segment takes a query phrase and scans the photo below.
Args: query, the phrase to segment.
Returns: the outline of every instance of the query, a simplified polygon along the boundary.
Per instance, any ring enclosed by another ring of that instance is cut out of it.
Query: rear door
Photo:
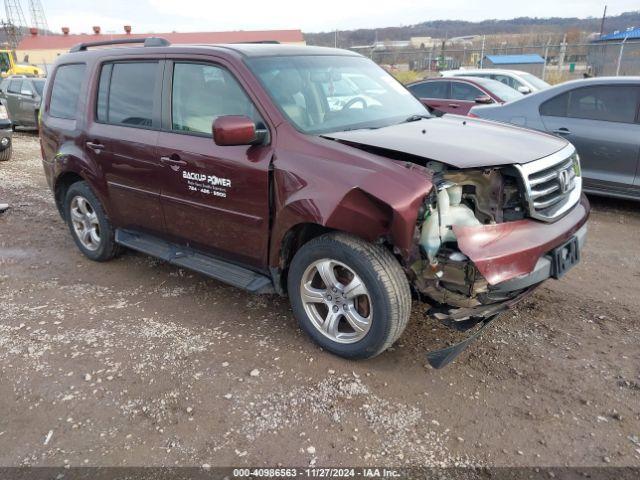
[[[640,89],[637,85],[602,85],[577,88],[564,93],[549,100],[540,106],[540,114],[545,127],[549,132],[566,138],[575,145],[580,156],[586,187],[597,190],[605,190],[615,193],[623,193],[632,188],[638,168],[640,149],[640,125],[638,121],[638,105]]]
[[[17,124],[21,123],[20,106],[20,94],[22,87],[23,79],[19,78],[15,78],[10,80],[7,90],[6,97],[6,105],[11,121]]]
[[[158,58],[130,59],[120,59],[100,64],[93,92],[93,100],[83,147],[99,166],[106,181],[112,220],[116,226],[138,230],[160,235],[164,233],[163,217],[160,205],[160,194],[161,172],[165,167],[160,163],[157,153],[157,143],[160,124],[160,106],[163,60]]]
[[[35,110],[39,107],[40,97],[35,90],[31,80],[25,79],[22,83],[21,89],[18,100],[18,113],[21,123],[25,125],[35,125]]]
[[[431,111],[436,115],[440,115],[448,111],[448,100],[450,96],[450,82],[447,80],[432,80],[413,84],[408,86],[408,89]]]
[[[272,154],[271,144],[251,146],[217,146],[212,139],[212,124],[215,118],[225,115],[245,115],[251,117],[259,129],[267,128],[264,118],[230,66],[223,63],[176,58],[167,62],[163,92],[163,129],[158,144],[157,159],[165,163],[162,179],[162,203],[168,235],[179,243],[223,257],[230,261],[261,268],[266,265],[269,234],[269,171]]]

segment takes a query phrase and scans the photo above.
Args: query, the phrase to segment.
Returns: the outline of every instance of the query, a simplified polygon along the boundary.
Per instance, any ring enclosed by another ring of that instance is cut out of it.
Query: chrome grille
[[[521,172],[525,188],[525,196],[528,203],[530,216],[539,220],[552,221],[560,217],[578,202],[581,194],[581,181],[579,159],[573,146],[569,145],[560,151],[547,157],[525,164],[516,166]]]

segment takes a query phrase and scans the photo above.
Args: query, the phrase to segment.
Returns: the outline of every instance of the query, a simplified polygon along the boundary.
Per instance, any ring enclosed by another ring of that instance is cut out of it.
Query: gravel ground
[[[286,299],[250,294],[131,251],[106,264],[93,263],[79,253],[56,210],[43,175],[37,137],[29,133],[15,134],[13,160],[0,164],[0,200],[12,205],[0,220],[0,465],[95,465],[284,466],[393,465],[596,466],[611,465],[640,466],[640,210],[635,203],[594,198],[590,232],[582,263],[561,281],[550,281],[516,309],[507,313],[449,367],[436,371],[426,365],[425,353],[452,339],[451,333],[423,315],[427,305],[415,304],[408,329],[393,349],[370,361],[350,362],[332,356],[312,344],[296,326]]]

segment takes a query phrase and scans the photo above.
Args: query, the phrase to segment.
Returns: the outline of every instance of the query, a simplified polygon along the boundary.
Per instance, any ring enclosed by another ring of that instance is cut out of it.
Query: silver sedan
[[[640,200],[640,77],[603,77],[566,82],[546,90],[535,93],[504,105],[479,106],[471,109],[470,116],[514,124],[554,134],[565,138],[575,145],[581,159],[585,191],[591,193]]]

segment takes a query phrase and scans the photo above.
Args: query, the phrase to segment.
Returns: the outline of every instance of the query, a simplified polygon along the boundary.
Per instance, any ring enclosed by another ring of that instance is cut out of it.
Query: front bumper
[[[545,224],[527,220],[505,224],[471,227],[453,227],[458,239],[458,246],[462,252],[470,258],[481,273],[488,281],[490,294],[499,296],[502,294],[506,300],[464,308],[446,308],[431,312],[433,316],[452,328],[462,331],[469,330],[481,324],[481,328],[460,343],[427,354],[428,361],[435,368],[442,368],[458,356],[498,315],[521,301],[528,296],[543,282],[554,275],[550,251],[574,237],[577,241],[580,252],[586,241],[587,227],[586,222],[590,209],[588,201],[583,195],[581,200],[564,218],[552,224]]]
[[[460,251],[470,259],[490,285],[494,286],[532,272],[543,255],[571,238],[584,226],[589,216],[590,206],[586,196],[582,195],[580,202],[561,219],[553,223],[546,223],[529,219],[475,227],[453,226]]]

